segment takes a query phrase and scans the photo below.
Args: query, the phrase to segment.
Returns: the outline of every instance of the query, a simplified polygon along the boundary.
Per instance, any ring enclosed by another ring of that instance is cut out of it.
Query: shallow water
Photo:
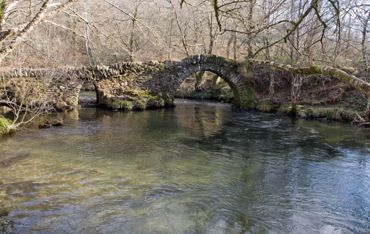
[[[5,218],[12,221],[14,233],[366,233],[370,232],[370,131],[343,124],[323,123],[312,121],[300,121],[293,123],[290,119],[273,115],[238,111],[221,104],[180,101],[175,109],[129,113],[110,112],[99,109],[83,109],[68,116],[65,127],[42,130],[30,130],[19,133],[12,137],[0,139],[0,209],[10,211]]]

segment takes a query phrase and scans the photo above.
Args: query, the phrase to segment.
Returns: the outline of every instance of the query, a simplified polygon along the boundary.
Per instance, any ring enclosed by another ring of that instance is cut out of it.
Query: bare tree
[[[0,39],[1,44],[2,42],[2,48],[0,51],[0,62],[1,62],[20,44],[35,27],[37,25],[45,18],[49,16],[49,17],[55,14],[68,4],[74,3],[74,0],[68,0],[63,3],[54,2],[53,5],[51,0],[44,0],[39,8],[35,14],[24,22],[23,21],[24,25],[19,28],[12,28],[2,32],[3,36]],[[10,14],[10,12],[14,10],[20,1],[15,1],[8,4],[3,0],[1,3],[1,24],[2,22],[1,28],[3,29],[7,22],[7,19]]]
[[[5,106],[9,110],[10,114],[8,114],[10,121],[5,127],[5,133],[9,133],[17,130],[30,123],[37,118],[42,115],[51,112],[53,108],[50,102],[47,89],[45,84],[46,80],[38,81],[30,79],[31,80],[20,78],[18,79],[0,78],[0,107]]]
[[[359,0],[317,0],[303,1],[281,0],[162,0],[155,1],[141,0],[130,1],[106,0],[77,1],[73,6],[67,3],[71,1],[40,0],[30,6],[26,0],[9,1],[2,5],[2,24],[0,36],[4,48],[15,41],[14,36],[30,22],[39,22],[33,33],[29,33],[19,40],[20,45],[9,59],[20,64],[45,64],[45,66],[56,66],[61,64],[82,65],[108,63],[116,62],[121,60],[134,61],[177,59],[194,54],[215,54],[236,59],[264,58],[270,60],[295,64],[324,64],[334,66],[352,66],[359,70],[360,61],[368,61],[368,32],[366,23],[370,6]],[[48,17],[58,12],[62,13],[55,18]],[[27,9],[22,13],[20,9]]]
[[[359,16],[362,24],[362,32],[361,47],[363,64],[364,70],[365,70],[369,69],[368,54],[369,54],[367,46],[367,34],[370,30],[369,28],[370,26],[370,9],[367,9],[364,14],[364,17]]]

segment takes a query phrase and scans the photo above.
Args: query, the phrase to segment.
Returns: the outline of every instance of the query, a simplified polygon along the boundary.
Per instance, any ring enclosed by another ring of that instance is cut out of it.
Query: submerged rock
[[[7,218],[9,217],[6,216],[9,216],[9,211],[7,209],[3,208],[0,207],[0,233],[5,233],[3,234],[12,233],[14,232],[14,222]]]
[[[5,168],[10,166],[17,162],[22,160],[26,158],[31,154],[29,153],[17,153],[13,155],[12,155],[8,158],[0,161],[0,168]],[[1,180],[0,182],[0,186],[2,184]]]
[[[51,124],[51,126],[56,127],[60,127],[64,125],[64,121],[63,120],[59,120],[54,122]]]
[[[364,123],[360,123],[359,126],[366,128],[370,128],[370,122],[366,122]]]
[[[0,208],[0,218],[3,217],[8,216],[9,215],[9,211],[4,208]]]
[[[56,120],[54,121],[46,121],[46,122],[39,125],[39,129],[45,129],[53,127],[60,127],[64,125],[64,121],[62,120]]]

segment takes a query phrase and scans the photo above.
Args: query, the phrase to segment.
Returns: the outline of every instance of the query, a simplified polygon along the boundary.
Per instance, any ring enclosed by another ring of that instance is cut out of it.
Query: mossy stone
[[[256,108],[258,104],[258,100],[256,96],[254,94],[251,88],[250,87],[246,87],[242,92],[240,96],[240,107],[243,109],[254,109]]]
[[[111,101],[107,103],[108,108],[115,110],[133,110],[133,105],[132,101],[122,100],[116,99]]]
[[[136,110],[145,110],[147,106],[147,103],[143,100],[137,100],[133,102],[133,109]]]

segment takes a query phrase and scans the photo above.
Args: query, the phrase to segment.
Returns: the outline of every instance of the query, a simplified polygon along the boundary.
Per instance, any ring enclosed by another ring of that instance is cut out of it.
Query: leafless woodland
[[[87,1],[75,0],[1,0],[1,49],[0,58],[3,67],[45,67],[107,64],[119,61],[139,61],[177,59],[193,54],[215,54],[234,59],[263,59],[297,65],[309,65],[313,64],[328,65],[353,70],[366,71],[369,66],[370,1],[366,0],[187,0],[91,0]]]

